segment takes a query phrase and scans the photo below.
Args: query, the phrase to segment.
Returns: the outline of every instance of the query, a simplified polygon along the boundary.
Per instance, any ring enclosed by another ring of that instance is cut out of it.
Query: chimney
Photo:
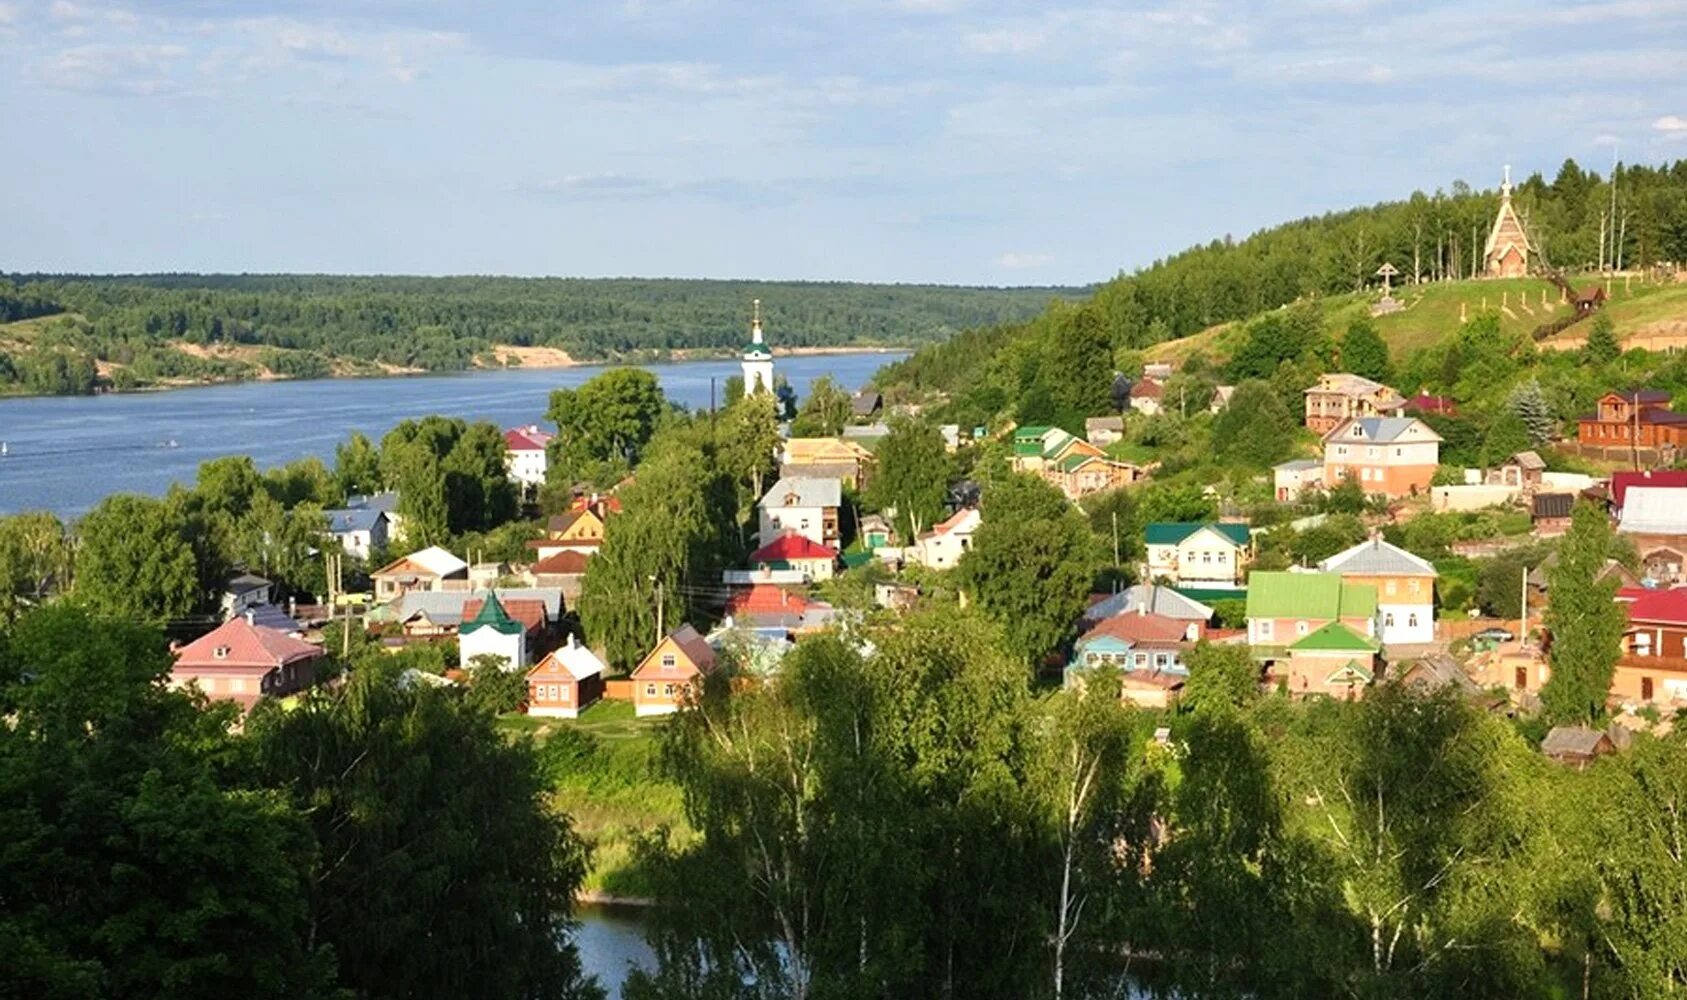
[[[576,637],[571,631],[567,636],[566,644],[569,649],[574,649],[578,647]]]
[[[249,608],[244,612],[244,618],[249,625],[255,625],[255,613],[253,609]]]
[[[1139,615],[1146,616],[1148,612],[1148,606],[1152,602],[1154,591],[1154,584],[1149,584],[1144,586],[1142,598],[1139,602]]]

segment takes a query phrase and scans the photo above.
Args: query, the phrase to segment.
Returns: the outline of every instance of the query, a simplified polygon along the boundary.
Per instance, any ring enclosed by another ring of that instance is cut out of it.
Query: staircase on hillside
[[[1564,298],[1571,303],[1571,314],[1550,321],[1536,328],[1531,334],[1532,340],[1538,343],[1560,333],[1591,315],[1592,310],[1586,312],[1575,308],[1576,289],[1571,286],[1560,269],[1541,265],[1536,268],[1537,274],[1562,290]]]

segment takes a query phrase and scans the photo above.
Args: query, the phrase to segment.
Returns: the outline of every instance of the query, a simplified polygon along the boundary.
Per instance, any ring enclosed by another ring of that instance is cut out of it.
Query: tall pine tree
[[[1592,504],[1582,501],[1573,509],[1571,527],[1559,546],[1559,561],[1549,575],[1550,600],[1542,622],[1552,639],[1550,655],[1551,677],[1540,695],[1547,715],[1554,722],[1588,722],[1603,714],[1627,617],[1615,600],[1618,583],[1614,576],[1600,577],[1611,552],[1613,537],[1606,514]]]

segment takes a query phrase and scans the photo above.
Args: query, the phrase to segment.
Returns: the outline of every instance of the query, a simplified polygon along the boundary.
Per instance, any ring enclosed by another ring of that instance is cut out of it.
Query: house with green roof
[[[1016,428],[1013,437],[1012,467],[1014,471],[1039,475],[1074,501],[1090,494],[1128,484],[1138,479],[1142,471],[1134,465],[1109,459],[1100,448],[1057,427],[1034,425]]]
[[[488,591],[485,598],[476,611],[461,624],[458,631],[460,666],[466,670],[475,666],[476,657],[489,656],[503,660],[505,670],[525,670],[529,667],[527,639],[528,626],[510,615],[495,591]]]
[[[1287,658],[1274,661],[1271,672],[1272,679],[1294,696],[1327,696],[1353,700],[1359,698],[1376,677],[1380,666],[1380,643],[1340,621],[1333,621],[1288,645]]]
[[[1242,587],[1254,552],[1249,525],[1224,522],[1160,522],[1147,525],[1145,529],[1146,558],[1143,578],[1177,587],[1190,587],[1202,589],[1235,589],[1237,598],[1242,597]]]
[[[1277,571],[1257,571],[1249,574],[1246,607],[1249,644],[1257,658],[1276,659],[1285,657],[1292,645],[1333,623],[1339,623],[1358,635],[1374,642],[1377,636],[1378,596],[1374,585],[1348,582],[1336,573]]]

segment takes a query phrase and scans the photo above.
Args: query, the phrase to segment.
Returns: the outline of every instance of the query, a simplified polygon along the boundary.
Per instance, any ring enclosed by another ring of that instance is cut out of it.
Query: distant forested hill
[[[985,420],[1010,406],[1046,417],[1081,417],[1099,391],[1093,373],[1123,354],[1302,300],[1352,292],[1368,284],[1383,263],[1392,263],[1404,280],[1469,277],[1498,207],[1497,191],[1475,192],[1460,181],[1451,190],[1290,222],[1236,241],[1227,238],[1185,251],[1102,285],[1086,303],[1058,303],[1033,321],[981,327],[924,349],[879,374],[880,387],[910,395],[939,392],[951,397],[951,415],[965,424]],[[1567,160],[1551,181],[1537,173],[1518,184],[1513,200],[1550,266],[1573,271],[1593,266],[1600,256],[1601,216],[1611,205],[1610,181]],[[1623,167],[1618,177],[1617,213],[1623,265],[1631,269],[1662,261],[1687,261],[1687,159],[1663,167]]]
[[[257,364],[290,375],[327,374],[343,361],[429,370],[466,369],[494,345],[557,347],[583,359],[606,359],[642,352],[734,347],[746,337],[751,299],[762,298],[769,335],[780,346],[913,346],[945,339],[959,329],[1027,320],[1055,299],[1083,294],[1077,289],[690,280],[171,274],[120,276],[0,274],[0,325],[0,361],[0,389],[8,382],[38,391],[80,391],[98,368],[116,365],[141,382],[177,377],[238,377],[241,365]]]

